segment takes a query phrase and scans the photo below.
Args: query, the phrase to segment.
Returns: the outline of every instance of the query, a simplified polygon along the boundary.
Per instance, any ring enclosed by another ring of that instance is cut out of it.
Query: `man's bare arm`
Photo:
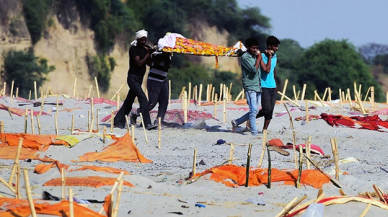
[[[267,51],[266,51],[268,55],[268,61],[266,65],[263,61],[260,61],[260,65],[262,70],[268,73],[270,73],[271,66],[271,62],[272,56],[271,52]]]

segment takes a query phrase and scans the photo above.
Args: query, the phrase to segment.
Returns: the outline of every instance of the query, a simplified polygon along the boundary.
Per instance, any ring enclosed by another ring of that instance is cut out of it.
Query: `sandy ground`
[[[142,164],[119,162],[110,163],[98,162],[72,163],[86,152],[99,151],[113,141],[103,144],[100,138],[94,137],[83,141],[72,148],[60,146],[52,146],[43,154],[70,166],[89,165],[108,166],[128,170],[132,175],[125,176],[125,180],[131,182],[135,187],[124,187],[120,203],[119,216],[173,216],[172,212],[181,212],[187,216],[274,216],[292,199],[297,196],[299,198],[306,194],[308,200],[316,198],[318,189],[303,185],[299,190],[293,186],[287,186],[274,183],[270,190],[265,186],[231,188],[204,178],[190,185],[181,185],[178,181],[189,176],[192,169],[194,148],[198,150],[197,162],[203,160],[207,165],[198,165],[197,173],[222,163],[229,158],[229,145],[214,145],[219,138],[236,144],[234,165],[245,165],[249,142],[253,144],[251,166],[257,166],[261,154],[262,134],[257,137],[244,132],[245,124],[237,129],[241,133],[232,133],[230,121],[243,115],[245,111],[228,111],[226,123],[222,122],[222,106],[218,106],[218,117],[220,121],[208,120],[190,124],[185,126],[162,126],[162,149],[157,148],[157,130],[147,132],[149,143],[145,142],[143,130],[138,124],[135,131],[136,145],[144,156],[151,159],[154,163]],[[386,150],[387,133],[367,130],[340,127],[336,128],[331,127],[324,120],[318,119],[304,125],[302,121],[295,121],[297,144],[303,143],[312,135],[312,143],[320,146],[327,155],[332,155],[330,138],[337,137],[340,159],[354,156],[359,162],[340,164],[340,169],[349,175],[340,175],[343,191],[350,196],[355,196],[360,192],[373,191],[372,184],[376,184],[386,192],[388,188],[387,173],[382,168],[388,170]],[[76,128],[87,130],[87,113],[91,105],[79,100],[60,98],[66,108],[83,108],[71,112],[59,111],[59,134],[69,135],[72,115],[76,116],[75,123]],[[29,169],[34,198],[41,198],[42,191],[47,191],[56,196],[61,196],[61,187],[42,187],[43,183],[51,179],[60,177],[58,169],[53,167],[49,172],[40,175],[32,173],[35,165],[42,162],[36,161],[29,162],[21,161],[21,167]],[[273,118],[268,131],[268,139],[279,138],[285,143],[293,141],[288,114],[282,116]],[[367,204],[351,202],[343,205],[334,205],[325,207],[325,216],[359,216]],[[81,187],[73,187],[76,198],[103,200],[110,190],[110,186],[97,188]],[[24,118],[15,115],[11,118],[6,110],[0,110],[0,118],[5,124],[5,132],[17,133],[24,131]],[[272,167],[281,169],[294,168],[293,152],[287,157],[271,151]],[[314,110],[310,110],[309,114],[318,115],[322,113],[349,115],[349,104],[340,109],[339,104],[333,104],[337,107],[318,107]],[[42,134],[54,134],[54,111],[50,115],[41,117]],[[118,177],[114,174],[87,170],[67,173],[67,177],[93,175]],[[8,181],[13,160],[0,160],[0,175]],[[94,108],[99,109],[99,120],[108,115],[116,107],[105,104],[97,104]],[[373,206],[366,216],[388,216],[388,211]],[[327,196],[339,195],[338,188],[329,183],[322,188]],[[267,202],[265,206],[245,203],[247,199],[255,199],[262,198]],[[213,113],[213,106],[196,107],[192,103],[189,108]],[[13,197],[12,193],[4,186],[0,184],[0,195]],[[282,103],[275,106],[275,114],[286,111]],[[293,118],[305,115],[305,111],[291,111]],[[114,128],[114,133],[121,137],[127,130]],[[101,208],[101,204],[93,204],[88,207],[97,211]],[[0,100],[1,104],[10,105],[9,98]],[[239,106],[229,103],[227,108],[239,108],[248,106]],[[197,202],[206,204],[205,208],[194,207]],[[45,102],[56,102],[56,97],[49,97]],[[180,108],[180,103],[170,105],[170,109]],[[100,123],[100,133],[104,124],[109,129],[110,123]],[[43,110],[47,112],[54,106],[46,105]],[[262,127],[263,119],[257,119],[258,127]],[[328,172],[332,170],[332,164],[323,169]],[[264,157],[263,167],[267,167],[267,156]],[[21,106],[15,101],[15,106],[23,109],[27,106]],[[388,116],[379,116],[385,121]],[[190,208],[181,208],[183,204]],[[29,124],[28,133],[32,132]],[[181,203],[178,199],[189,202]]]

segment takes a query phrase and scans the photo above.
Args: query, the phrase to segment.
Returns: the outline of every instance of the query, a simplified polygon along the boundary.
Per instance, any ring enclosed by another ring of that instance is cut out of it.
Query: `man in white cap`
[[[151,55],[154,51],[152,48],[146,45],[147,38],[148,32],[143,29],[141,29],[136,32],[136,38],[131,44],[130,51],[129,49],[130,63],[129,61],[130,68],[128,72],[127,82],[129,87],[129,91],[127,96],[122,106],[116,115],[114,119],[114,126],[120,128],[125,128],[125,115],[127,115],[131,112],[133,103],[135,98],[137,97],[140,105],[140,111],[142,114],[145,127],[148,130],[156,129],[158,125],[152,125],[148,109],[148,101],[146,96],[141,87],[146,70],[146,65],[149,60]],[[137,109],[130,115],[135,117],[139,116]],[[134,123],[131,120],[131,124],[135,124],[136,124],[136,117]]]

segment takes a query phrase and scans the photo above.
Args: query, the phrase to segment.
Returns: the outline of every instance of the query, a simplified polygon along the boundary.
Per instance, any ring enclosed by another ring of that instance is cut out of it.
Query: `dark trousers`
[[[143,76],[137,76],[132,74],[128,74],[127,81],[129,87],[129,91],[125,100],[122,106],[116,115],[114,119],[115,126],[116,125],[125,125],[125,115],[128,115],[132,109],[132,105],[136,97],[138,97],[138,99],[140,106],[140,111],[142,114],[145,127],[146,126],[151,123],[150,117],[148,109],[148,101],[146,96],[141,87],[143,79]]]
[[[161,116],[161,121],[163,121],[167,110],[168,104],[168,99],[169,93],[167,79],[162,82],[160,82],[152,80],[147,80],[147,86],[149,102],[148,105],[148,110],[150,111],[155,107],[158,102],[159,104],[158,109],[158,113],[157,118]]]
[[[256,118],[263,117],[264,115],[265,120],[271,120],[272,118],[273,113],[275,104],[276,102],[276,88],[262,88],[261,99],[261,103],[262,107],[256,117]]]

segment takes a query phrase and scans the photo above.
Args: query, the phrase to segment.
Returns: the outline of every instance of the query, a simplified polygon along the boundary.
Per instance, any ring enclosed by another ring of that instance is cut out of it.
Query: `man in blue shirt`
[[[271,61],[267,61],[267,65],[263,64],[262,57],[258,49],[258,40],[254,38],[250,38],[246,40],[245,44],[247,47],[247,52],[241,56],[242,81],[244,90],[246,95],[247,101],[249,108],[249,112],[245,114],[241,117],[237,119],[231,121],[234,133],[238,125],[249,120],[251,125],[250,130],[253,136],[258,134],[256,124],[256,117],[260,103],[261,90],[260,81],[260,74],[259,67],[264,71],[269,70],[271,65]],[[270,57],[272,55],[269,53]]]
[[[263,115],[265,119],[264,123],[263,130],[267,130],[273,115],[274,107],[276,102],[276,98],[277,88],[275,79],[276,77],[276,70],[275,68],[277,64],[277,58],[276,51],[278,50],[278,46],[281,42],[274,36],[269,36],[267,39],[267,48],[274,53],[272,56],[267,53],[262,53],[262,61],[266,64],[267,62],[271,62],[270,70],[266,71],[261,70],[261,78],[262,96],[261,100],[262,108],[257,115],[256,118],[263,117]]]

